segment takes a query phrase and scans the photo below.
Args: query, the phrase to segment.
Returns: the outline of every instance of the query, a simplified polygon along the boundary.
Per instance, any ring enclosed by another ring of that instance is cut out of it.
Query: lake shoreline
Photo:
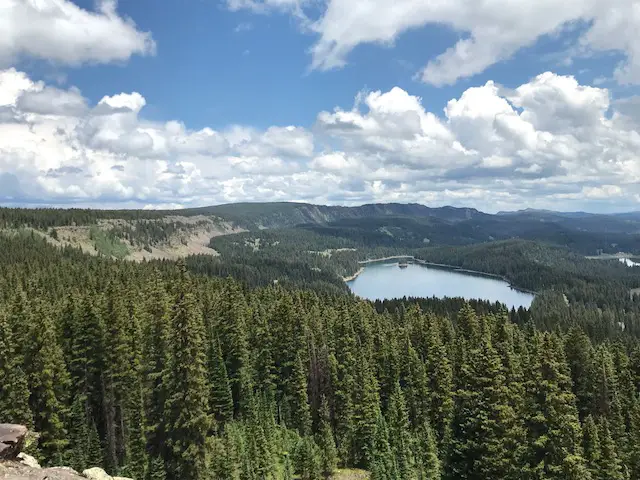
[[[391,260],[408,259],[417,264],[426,266],[430,266],[447,270],[454,271],[465,274],[469,274],[484,277],[492,278],[504,281],[513,289],[524,293],[528,293],[533,295],[537,295],[537,292],[516,286],[506,277],[496,274],[468,269],[466,269],[453,265],[436,263],[417,258],[411,255],[398,255],[392,256],[358,261],[358,264],[365,265],[375,263],[380,263]],[[342,277],[345,282],[349,282],[354,280],[364,271],[364,267],[362,267],[352,275],[347,277]]]
[[[354,280],[364,271],[364,267],[361,267],[352,275],[346,277],[342,277],[343,281],[346,283]]]

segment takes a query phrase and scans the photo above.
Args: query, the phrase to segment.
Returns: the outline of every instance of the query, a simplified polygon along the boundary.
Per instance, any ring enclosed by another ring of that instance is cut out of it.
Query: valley
[[[640,254],[636,216],[592,216],[529,211],[488,215],[476,210],[391,204],[356,207],[334,207],[299,204],[241,204],[176,211],[40,210],[0,208],[0,422],[21,423],[41,435],[29,452],[45,467],[66,463],[78,472],[97,467],[135,479],[335,479],[358,478],[375,480],[436,479],[457,480],[471,457],[481,460],[484,478],[518,478],[522,471],[552,473],[565,461],[564,452],[578,459],[570,478],[588,478],[585,468],[597,462],[581,445],[595,434],[619,446],[616,450],[594,447],[616,471],[640,472],[638,448],[640,408],[636,383],[640,354],[640,300],[630,292],[640,291],[640,270],[619,260]],[[543,445],[544,432],[558,424],[573,434]],[[519,449],[485,450],[486,441],[499,445],[508,441]],[[560,404],[564,415],[553,416]]]

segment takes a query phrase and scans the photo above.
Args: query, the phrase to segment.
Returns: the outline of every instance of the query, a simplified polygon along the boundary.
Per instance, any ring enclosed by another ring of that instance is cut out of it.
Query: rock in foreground
[[[0,424],[0,460],[10,460],[15,459],[20,452],[24,445],[26,435],[28,430],[25,426],[13,424]]]
[[[68,467],[41,468],[36,459],[20,451],[24,446],[28,430],[25,426],[12,424],[0,424],[0,480],[108,480],[133,480],[122,477],[112,477],[100,468],[91,468],[84,471],[82,475]]]

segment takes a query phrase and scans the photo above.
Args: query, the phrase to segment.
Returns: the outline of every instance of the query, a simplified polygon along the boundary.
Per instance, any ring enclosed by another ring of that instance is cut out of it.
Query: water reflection
[[[529,307],[534,297],[532,294],[513,289],[508,283],[500,279],[473,275],[456,271],[410,263],[406,268],[399,268],[398,262],[368,264],[357,278],[346,283],[356,295],[372,300],[383,299],[400,298],[404,296],[423,297],[461,297],[469,299],[480,299],[504,303],[510,308]]]

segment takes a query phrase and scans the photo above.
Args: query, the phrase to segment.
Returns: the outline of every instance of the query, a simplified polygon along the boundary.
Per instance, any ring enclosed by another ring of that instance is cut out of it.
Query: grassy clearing
[[[334,474],[329,477],[329,480],[370,480],[370,473],[366,471],[362,470],[354,469],[338,469]]]
[[[90,238],[93,242],[97,251],[102,255],[122,259],[126,257],[129,253],[127,246],[116,236],[98,228],[99,227],[91,227],[90,232]]]

